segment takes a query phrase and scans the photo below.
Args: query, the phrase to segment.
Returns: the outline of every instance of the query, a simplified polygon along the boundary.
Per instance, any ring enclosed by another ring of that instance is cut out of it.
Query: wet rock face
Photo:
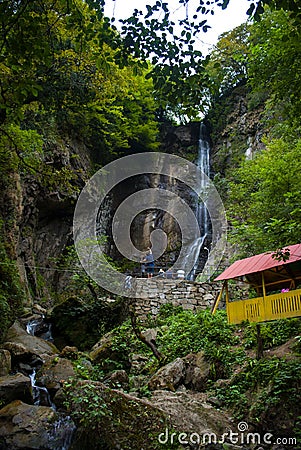
[[[17,374],[4,377],[0,377],[0,397],[3,402],[8,403],[12,402],[14,400],[18,400],[22,399],[25,402],[32,403],[31,385],[30,378],[26,376],[21,373],[17,373]]]
[[[73,189],[62,186],[60,182],[55,186],[44,183],[39,183],[34,175],[26,175],[22,177],[20,193],[22,209],[19,214],[18,224],[19,228],[17,251],[19,259],[18,261],[23,282],[31,290],[27,289],[28,297],[33,293],[34,298],[46,298],[52,305],[53,291],[60,293],[70,280],[70,273],[49,270],[62,255],[66,247],[72,244],[72,224],[74,208],[77,198],[76,188],[80,189],[85,183],[83,177],[91,171],[91,160],[89,152],[84,143],[66,136],[61,142],[54,144],[46,164],[54,165],[57,170],[65,170],[74,172]],[[36,270],[36,266],[43,268]]]
[[[111,235],[111,230],[110,223],[119,205],[128,197],[140,190],[147,190],[156,188],[163,189],[173,192],[189,204],[194,202],[190,191],[185,183],[177,182],[176,184],[172,173],[168,176],[160,174],[160,169],[157,174],[145,173],[138,176],[132,177],[122,182],[111,191],[111,198],[110,211],[105,210],[100,220],[100,228],[103,222],[107,224],[105,232],[109,237],[109,241],[107,251],[112,258],[118,259],[122,257],[117,248]],[[153,230],[157,228],[163,229],[168,237],[168,254],[159,261],[165,264],[177,258],[179,244],[181,241],[181,231],[177,222],[174,218],[175,210],[174,212],[169,204],[168,212],[150,209],[141,212],[134,218],[131,224],[131,239],[135,247],[141,251],[146,251],[151,244],[150,239],[150,235]],[[198,152],[198,146],[200,126],[200,122],[193,122],[186,125],[177,126],[165,125],[161,131],[161,152],[168,153],[180,156],[191,161],[196,160]],[[139,264],[137,262],[136,272],[140,272]]]
[[[37,380],[38,384],[46,387],[51,394],[55,394],[59,390],[63,383],[71,377],[75,377],[75,374],[72,363],[68,359],[55,357],[56,358],[49,359],[42,367],[37,374]]]
[[[69,360],[58,357],[58,351],[54,345],[26,331],[44,333],[43,324],[34,317],[29,328],[25,331],[26,321],[16,322],[8,331],[6,336],[9,340],[2,345],[6,348],[0,349],[2,377],[0,376],[0,427],[0,450],[29,450],[38,449],[49,450],[68,449],[71,443],[71,439],[75,426],[71,419],[61,412],[56,412],[50,395],[55,393],[62,385],[65,380],[74,375],[72,364]],[[41,371],[39,380],[36,379],[36,370],[45,363],[45,370]],[[48,391],[45,385],[49,386],[52,392]],[[61,405],[63,408],[64,400]]]
[[[32,335],[28,334],[24,328],[22,327],[20,323],[16,321],[9,329],[6,336],[6,340],[4,344],[3,343],[3,348],[11,352],[13,364],[16,365],[21,362],[27,361],[31,359],[37,359],[37,364],[43,361],[48,359],[54,355],[59,353],[56,347],[51,343]]]
[[[60,426],[60,422],[57,413],[50,407],[30,405],[26,404],[17,399],[0,410],[0,431],[1,441],[0,439],[1,448],[8,450],[15,450],[22,449],[31,450],[36,449],[53,450],[59,448],[66,448],[64,443],[71,440],[72,433],[74,429],[74,424],[70,420],[69,428]]]

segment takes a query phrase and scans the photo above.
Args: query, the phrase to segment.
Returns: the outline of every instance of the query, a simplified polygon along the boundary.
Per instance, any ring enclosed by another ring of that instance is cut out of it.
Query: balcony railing
[[[279,293],[256,298],[230,302],[227,305],[227,314],[229,323],[236,324],[247,320],[251,322],[259,322],[301,316],[301,289],[291,290],[293,291]]]

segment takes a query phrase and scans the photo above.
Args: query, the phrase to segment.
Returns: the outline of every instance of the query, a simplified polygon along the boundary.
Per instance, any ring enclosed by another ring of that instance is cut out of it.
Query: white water
[[[203,246],[205,240],[207,236],[207,234],[204,235],[198,238],[192,243],[185,259],[186,259],[184,267],[188,265],[188,261],[193,261],[194,263],[192,271],[188,274],[187,279],[193,281],[195,277],[196,271],[198,267],[199,261],[198,262],[200,252]],[[192,267],[190,263],[188,267]]]
[[[209,220],[208,211],[205,204],[199,197],[197,201],[195,214],[200,228],[201,236],[196,239],[191,245],[187,254],[189,261],[194,261],[192,272],[186,275],[189,280],[194,280],[199,263],[199,256],[204,244],[209,231]],[[197,166],[206,177],[202,175],[200,189],[201,193],[205,193],[207,182],[207,176],[209,179],[210,173],[210,146],[208,141],[206,138],[206,127],[202,122],[200,125],[200,134],[198,151]]]
[[[53,423],[51,428],[48,433],[50,446],[49,449],[54,450],[69,450],[76,427],[70,416],[59,414],[57,420]],[[38,406],[42,405],[45,406],[49,406],[56,411],[56,406],[52,401],[47,388],[36,384],[36,371],[35,368],[29,376],[31,382],[33,403]],[[26,327],[27,333],[34,336],[44,318],[42,316],[41,319],[33,320],[28,322]],[[46,332],[42,334],[44,340],[52,340],[51,329],[51,324],[46,325]]]
[[[205,192],[207,181],[206,177],[210,176],[210,147],[209,143],[206,138],[206,129],[205,125],[201,122],[200,129],[200,133],[198,153],[197,165],[201,172],[207,176],[201,178],[201,191]],[[208,235],[208,211],[204,202],[198,202],[197,207],[197,216],[198,222],[202,232],[202,236]]]
[[[73,435],[76,427],[75,427],[74,423],[69,416],[65,416],[58,419],[53,425],[52,430],[50,433],[50,443],[53,439],[53,446],[50,447],[54,450],[68,450],[72,442]]]
[[[51,401],[49,393],[46,387],[36,385],[36,373],[35,368],[32,373],[32,374],[28,375],[31,381],[32,390],[32,394],[34,405],[40,405],[42,401],[42,403],[47,406],[51,406],[54,409],[56,409],[54,404]]]
[[[26,328],[27,333],[34,336],[37,329],[41,322],[42,318],[40,319],[38,319],[32,320],[27,323]]]
[[[53,326],[49,323],[45,323],[44,320],[44,316],[39,317],[41,318],[31,320],[27,323],[26,328],[27,333],[33,336],[37,336],[42,339],[46,341],[53,342],[52,332],[51,331],[51,326]]]

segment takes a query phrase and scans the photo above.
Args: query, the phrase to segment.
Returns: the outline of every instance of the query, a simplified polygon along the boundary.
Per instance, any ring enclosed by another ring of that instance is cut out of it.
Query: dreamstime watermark
[[[297,438],[289,437],[281,437],[274,438],[273,434],[269,433],[262,434],[248,431],[249,427],[247,423],[243,421],[237,424],[237,430],[235,433],[231,429],[219,436],[214,433],[207,432],[202,434],[196,433],[197,432],[187,433],[181,432],[177,433],[173,431],[171,433],[167,428],[157,437],[160,444],[164,445],[168,444],[195,445],[223,444],[244,445],[249,445],[253,444],[258,445],[282,445],[297,446]],[[257,449],[260,450],[261,447]]]
[[[146,280],[135,280],[136,285],[134,290],[127,274],[120,273],[110,262],[105,253],[105,239],[99,232],[99,217],[106,198],[118,184],[138,175],[155,174],[167,177],[175,183],[184,183],[194,194],[199,202],[203,202],[209,214],[212,228],[212,244],[206,265],[213,272],[217,268],[225,250],[227,225],[225,211],[222,201],[212,181],[196,165],[185,159],[175,155],[154,152],[131,155],[115,160],[94,174],[82,191],[76,205],[73,225],[75,246],[81,263],[85,270],[92,279],[108,291],[122,296],[135,297],[137,288],[142,287]],[[181,247],[178,258],[170,269],[174,271],[185,269],[186,275],[192,270],[195,264],[195,256],[191,251],[191,244],[202,238],[199,224],[193,209],[177,194],[158,185],[158,187],[140,190],[128,196],[118,207],[113,217],[111,235],[118,250],[123,257],[130,261],[140,262],[144,254],[135,247],[131,239],[131,226],[134,219],[141,213],[151,209],[163,211],[170,214],[178,224],[182,238]],[[155,259],[159,258],[165,252],[168,242],[166,233],[161,228],[156,228],[150,234],[149,239]]]

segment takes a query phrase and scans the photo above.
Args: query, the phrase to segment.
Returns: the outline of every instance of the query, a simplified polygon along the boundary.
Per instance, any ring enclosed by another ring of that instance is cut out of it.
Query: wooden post
[[[226,299],[226,305],[228,305],[229,301],[229,294],[228,283],[226,279],[225,283],[225,287]]]
[[[215,300],[215,301],[212,307],[211,313],[214,314],[215,314],[216,311],[219,303],[222,297],[222,295],[224,291],[225,286],[225,282],[224,280],[222,287],[222,288]]]
[[[262,272],[262,286],[263,302],[263,313],[264,319],[262,320],[266,320],[266,303],[265,305],[266,290],[265,285],[264,272]],[[260,329],[259,332],[260,334]]]
[[[265,280],[264,279],[264,272],[262,272],[262,285],[263,299],[266,297]]]
[[[261,332],[260,324],[258,322],[256,325],[257,337],[257,341],[256,358],[257,360],[261,359],[263,356],[263,342]]]

